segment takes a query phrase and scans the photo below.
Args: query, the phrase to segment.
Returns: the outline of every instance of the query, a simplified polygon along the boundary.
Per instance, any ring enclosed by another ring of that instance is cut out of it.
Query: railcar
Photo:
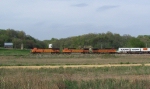
[[[141,52],[146,54],[150,54],[150,48],[141,48]]]

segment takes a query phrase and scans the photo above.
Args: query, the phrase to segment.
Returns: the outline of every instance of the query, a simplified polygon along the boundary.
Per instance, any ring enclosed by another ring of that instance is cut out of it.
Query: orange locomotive
[[[91,53],[91,50],[90,52],[89,48],[80,49],[72,48],[64,48],[62,51],[62,53],[70,53],[68,54],[73,53],[81,53],[86,54],[87,53]]]
[[[43,49],[33,48],[31,51],[31,53],[60,53],[60,49],[58,48],[53,48]]]
[[[64,48],[62,51],[62,53],[69,53],[67,54],[74,53],[83,53],[83,49],[79,49],[71,48]]]
[[[117,52],[117,50],[113,48],[109,48],[107,49],[93,49],[93,53],[101,54],[105,53],[104,54],[108,53],[112,54]]]

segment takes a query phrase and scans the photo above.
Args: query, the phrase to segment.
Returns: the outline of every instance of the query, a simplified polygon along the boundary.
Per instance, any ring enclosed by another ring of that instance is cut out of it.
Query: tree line
[[[92,47],[93,48],[116,48],[116,49],[120,47],[150,47],[150,35],[140,35],[136,37],[130,36],[132,35],[124,34],[126,35],[122,35],[115,33],[110,32],[104,33],[92,33],[76,36],[64,38],[59,39],[55,38],[51,38],[50,40],[45,40],[41,41],[29,35],[25,35],[27,34],[23,31],[19,31],[12,29],[0,29],[0,47],[4,47],[4,43],[7,42],[12,42],[15,49],[16,48],[20,48],[22,43],[24,46],[24,48],[29,49],[36,47],[39,48],[48,48],[48,44],[53,44],[53,47],[56,48],[78,48],[76,49]]]
[[[91,33],[83,35],[71,37],[58,39],[57,38],[53,38],[50,40],[45,40],[44,42],[48,43],[52,43],[53,45],[53,47],[58,48],[85,48],[89,47],[96,48],[116,48],[116,49],[120,47],[130,47],[128,48],[135,47],[150,47],[150,35],[139,35],[138,37],[134,37],[130,35],[126,34],[121,36],[120,34],[109,32],[105,33]]]
[[[29,49],[36,47],[41,48],[45,48],[46,46],[46,44],[44,42],[34,38],[32,36],[28,35],[25,35],[27,34],[23,31],[17,31],[13,29],[5,29],[7,30],[3,29],[0,29],[0,47],[4,47],[4,43],[7,42],[12,42],[15,49],[16,48],[21,48],[21,44],[23,44],[24,48]]]

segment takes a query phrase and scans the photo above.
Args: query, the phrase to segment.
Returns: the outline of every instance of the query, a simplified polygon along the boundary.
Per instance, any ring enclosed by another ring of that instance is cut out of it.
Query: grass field
[[[66,55],[58,54],[60,55],[52,54],[54,55],[46,54],[31,55],[29,50],[9,50],[3,49],[5,50],[0,50],[0,66],[4,67],[7,66],[13,67],[8,69],[4,68],[0,68],[0,89],[121,89],[119,88],[126,89],[150,89],[150,66],[144,66],[144,64],[150,63],[150,55],[146,54],[142,55],[138,54],[129,54],[131,55],[122,54],[118,55],[114,54],[102,54],[98,55],[94,54],[95,55],[89,54],[84,55],[82,54],[76,54]],[[103,65],[105,64],[114,64],[112,65],[119,64],[142,64],[141,66],[115,67],[104,67],[82,68],[65,68],[61,67],[52,69],[53,68],[42,68],[38,69],[22,68],[15,68],[14,70],[13,66],[47,66],[52,65],[50,66],[63,65]]]
[[[0,66],[20,66],[18,65],[23,66],[34,66],[51,65],[91,65],[95,64],[93,65],[110,64],[141,64],[150,63],[150,55],[137,55],[139,54],[135,55],[118,55],[112,54],[114,55],[107,55],[109,54],[105,55],[106,54],[98,55],[65,55],[59,54],[61,55],[54,54],[56,55],[42,55],[44,56],[39,55],[35,55],[19,56],[0,56]]]
[[[94,68],[68,68],[46,69],[42,68],[37,70],[38,69],[0,69],[0,89],[121,89],[119,88],[126,89],[148,89],[150,88],[149,83],[150,85],[150,67],[140,66],[136,66],[138,67],[114,67]]]
[[[1,56],[5,56],[18,55],[29,55],[30,54],[30,50],[26,50],[16,49],[8,49],[0,48],[0,54]]]

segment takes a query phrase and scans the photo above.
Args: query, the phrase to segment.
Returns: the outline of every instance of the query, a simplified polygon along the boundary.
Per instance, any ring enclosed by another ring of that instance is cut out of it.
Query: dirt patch
[[[61,68],[59,67],[66,68],[86,68],[99,67],[113,67],[117,66],[115,67],[119,66],[117,67],[122,66],[143,66],[143,64],[108,64],[104,65],[63,65],[49,66],[1,66],[0,68],[13,68],[11,69],[16,68],[25,68],[34,69],[47,68]],[[150,66],[150,64],[144,64],[144,66]]]

